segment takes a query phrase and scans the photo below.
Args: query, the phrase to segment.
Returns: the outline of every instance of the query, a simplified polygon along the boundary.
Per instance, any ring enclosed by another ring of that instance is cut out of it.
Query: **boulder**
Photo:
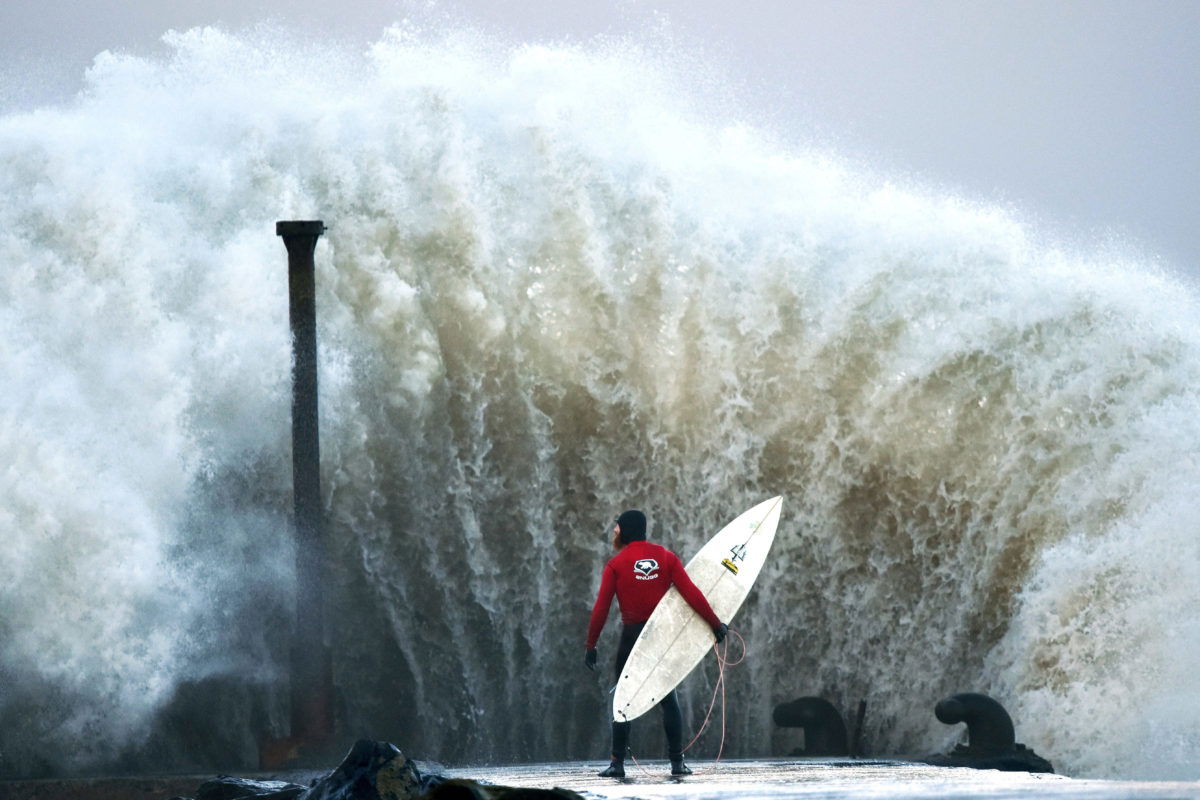
[[[293,800],[306,791],[306,786],[280,781],[260,781],[228,776],[219,776],[202,784],[196,791],[195,800],[240,800],[244,798],[256,798],[256,800]]]
[[[462,779],[447,779],[439,775],[422,775],[416,764],[391,743],[360,740],[336,769],[299,796],[298,800],[443,800],[584,800],[579,794],[562,789],[539,789],[500,786]]]
[[[338,767],[308,787],[279,781],[259,781],[222,776],[202,784],[194,800],[241,800],[246,797],[261,800],[568,800],[584,800],[580,795],[565,789],[538,789],[492,785],[471,780],[447,779],[440,775],[422,774],[416,764],[391,743],[360,739],[350,750]]]
[[[560,788],[542,789],[519,787],[510,787],[481,783],[471,780],[453,779],[441,782],[420,800],[585,800],[582,796],[572,791]]]
[[[396,746],[386,742],[359,740],[351,749],[339,766],[300,795],[300,800],[411,800],[424,794],[443,779],[439,776],[424,776],[413,761],[407,758]]]

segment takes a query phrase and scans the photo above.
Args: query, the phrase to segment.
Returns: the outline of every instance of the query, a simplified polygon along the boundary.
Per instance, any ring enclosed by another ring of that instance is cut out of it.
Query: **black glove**
[[[728,627],[725,623],[720,623],[712,629],[715,636],[717,645],[723,642],[726,637],[728,631]]]
[[[597,648],[588,648],[585,652],[584,664],[586,668],[595,672],[597,660]]]

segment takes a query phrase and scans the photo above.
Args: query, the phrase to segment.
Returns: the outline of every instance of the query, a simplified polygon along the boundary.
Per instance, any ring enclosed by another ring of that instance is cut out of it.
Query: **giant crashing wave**
[[[896,186],[821,153],[779,143],[752,126],[705,121],[681,70],[637,45],[501,47],[472,35],[431,36],[399,25],[364,55],[205,28],[167,36],[167,57],[99,56],[76,102],[0,118],[0,450],[7,456],[0,492],[0,717],[0,766],[7,775],[253,762],[256,740],[284,732],[291,565],[288,341],[285,262],[274,220],[323,218],[331,228],[317,248],[323,471],[341,727],[443,761],[602,759],[607,752],[606,681],[581,670],[582,640],[614,513],[644,507],[656,538],[686,556],[742,509],[775,493],[786,499],[773,559],[735,623],[750,655],[729,677],[725,755],[780,753],[770,707],[800,694],[823,694],[845,710],[867,698],[865,742],[872,754],[930,753],[953,736],[931,714],[937,699],[962,690],[984,691],[1006,703],[1024,740],[1072,775],[1200,777],[1196,614],[1200,593],[1196,503],[1200,354],[1194,294],[1142,262],[1107,252],[1080,255],[1044,244],[1012,214],[947,195]],[[687,726],[699,726],[716,677],[711,663],[683,685]],[[635,730],[635,748],[654,756],[662,743],[653,720]],[[716,729],[697,744],[696,758],[716,754]],[[611,656],[613,622],[600,645]]]

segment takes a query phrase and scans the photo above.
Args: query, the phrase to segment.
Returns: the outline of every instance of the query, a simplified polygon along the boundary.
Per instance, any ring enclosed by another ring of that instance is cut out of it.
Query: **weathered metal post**
[[[333,696],[331,654],[326,638],[325,583],[326,548],[323,533],[320,477],[314,251],[317,241],[326,229],[322,221],[279,221],[276,228],[288,251],[290,320],[293,348],[293,391],[292,414],[294,507],[296,542],[296,616],[291,658],[291,687],[290,738],[298,744],[326,741],[333,733]]]

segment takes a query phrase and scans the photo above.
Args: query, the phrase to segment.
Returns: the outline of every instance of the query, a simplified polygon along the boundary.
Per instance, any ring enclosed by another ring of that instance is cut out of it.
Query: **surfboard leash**
[[[695,774],[706,774],[715,770],[722,756],[727,733],[726,724],[726,685],[725,674],[727,668],[739,665],[746,659],[747,647],[744,639],[734,628],[729,628],[728,633],[737,637],[742,649],[741,655],[734,662],[728,659],[729,642],[728,637],[723,648],[714,642],[714,649],[718,665],[718,677],[705,719],[697,733],[684,749],[686,753],[701,737],[710,723],[718,694],[721,699],[721,734],[718,752],[710,767]]]
[[[714,771],[722,756],[726,737],[726,705],[725,672],[726,668],[740,665],[747,657],[747,647],[744,639],[734,628],[729,628],[727,633],[736,636],[741,645],[742,652],[735,662],[728,660],[729,641],[727,637],[724,647],[714,642],[713,648],[718,664],[718,674],[713,693],[704,721],[695,736],[683,749],[684,754],[697,742],[706,730],[712,718],[718,696],[721,700],[721,737],[717,755],[709,768],[695,773],[702,775]],[[629,754],[632,761],[645,776],[652,775],[644,768],[630,749]]]

